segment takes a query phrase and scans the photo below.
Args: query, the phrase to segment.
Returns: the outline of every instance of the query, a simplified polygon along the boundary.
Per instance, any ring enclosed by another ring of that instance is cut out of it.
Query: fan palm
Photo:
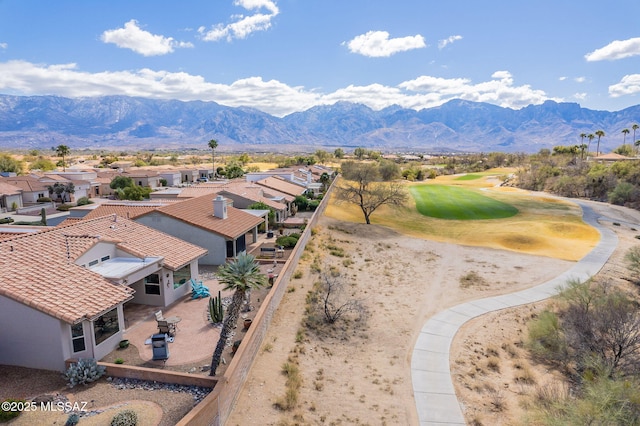
[[[632,125],[633,137],[633,142],[636,147],[640,144],[637,144],[636,137],[636,131],[639,127],[638,124],[634,124]]]
[[[580,134],[581,140],[581,159],[583,159],[584,155],[584,150],[586,147],[586,145],[584,143],[584,138],[588,136],[587,135],[586,133],[582,133]]]
[[[224,285],[224,290],[233,290],[234,292],[231,303],[227,309],[227,314],[222,327],[219,340],[212,357],[210,372],[210,376],[214,376],[221,360],[223,351],[230,334],[232,330],[236,325],[242,305],[248,292],[252,289],[257,289],[266,285],[267,281],[265,275],[260,272],[259,265],[253,255],[241,254],[234,260],[220,267],[217,273],[219,282]]]
[[[603,130],[599,130],[595,132],[595,134],[598,138],[597,144],[596,157],[597,157],[600,155],[599,148],[601,138],[605,136],[605,132]]]
[[[212,149],[212,166],[213,168],[212,177],[214,180],[216,175],[215,162],[215,150],[218,146],[218,142],[214,139],[212,139],[208,142],[208,146]]]
[[[589,154],[590,148],[590,144],[595,137],[594,134],[588,134],[587,137],[589,140],[588,146],[587,149],[587,155]]]

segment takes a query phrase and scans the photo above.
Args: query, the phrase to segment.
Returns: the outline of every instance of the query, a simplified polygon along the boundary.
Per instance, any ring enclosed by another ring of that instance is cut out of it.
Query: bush
[[[290,248],[294,247],[297,243],[298,239],[300,238],[300,234],[294,233],[285,236],[281,236],[276,239],[276,245],[282,246],[286,248]]]
[[[0,224],[14,223],[14,219],[10,217],[8,217],[0,219]]]
[[[318,200],[310,200],[307,207],[308,207],[309,210],[314,211],[316,210],[320,203],[320,201]]]
[[[79,359],[78,362],[71,364],[64,374],[64,378],[68,381],[68,386],[71,388],[79,384],[87,384],[95,381],[104,375],[106,367],[97,365],[96,359]]]
[[[132,410],[125,410],[116,414],[113,418],[111,422],[111,426],[135,426],[138,420],[136,412]]]
[[[62,204],[58,206],[57,205],[57,210],[60,211],[69,211],[70,208],[73,207],[72,205],[68,204]]]
[[[5,411],[4,409],[0,408],[0,422],[4,423],[9,421],[17,417],[22,413],[18,410],[14,411]],[[27,401],[20,399],[6,399],[2,402],[15,403],[24,403]]]
[[[79,415],[75,413],[71,413],[67,419],[65,423],[65,426],[74,426],[78,424],[80,420],[80,419]]]
[[[82,197],[77,200],[77,206],[81,206],[90,204],[94,203],[87,197]]]
[[[53,200],[49,197],[39,197],[37,200],[38,203],[43,203],[50,202]]]
[[[627,182],[620,182],[613,191],[608,194],[610,204],[623,205],[629,201],[634,201],[637,197],[637,192],[634,186]]]

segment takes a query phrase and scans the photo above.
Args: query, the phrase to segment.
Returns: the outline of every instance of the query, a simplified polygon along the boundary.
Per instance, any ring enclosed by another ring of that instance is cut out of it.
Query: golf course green
[[[417,209],[422,215],[441,219],[458,220],[478,220],[507,218],[518,214],[518,209],[511,205],[480,194],[475,190],[445,185],[415,185],[410,188],[410,192],[416,203]]]

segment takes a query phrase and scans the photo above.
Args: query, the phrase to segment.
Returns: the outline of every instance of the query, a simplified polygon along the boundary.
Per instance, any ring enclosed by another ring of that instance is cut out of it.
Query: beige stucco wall
[[[0,364],[5,364],[60,371],[64,370],[64,360],[71,354],[69,327],[61,321],[6,297],[0,295],[0,324],[4,325],[0,329]],[[63,335],[66,330],[66,339]]]

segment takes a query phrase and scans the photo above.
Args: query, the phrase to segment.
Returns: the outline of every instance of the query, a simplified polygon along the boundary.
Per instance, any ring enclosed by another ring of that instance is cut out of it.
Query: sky
[[[454,98],[487,103],[517,109],[549,100],[578,103],[585,108],[614,111],[640,104],[640,1],[636,0],[438,0],[174,0],[0,0],[0,94],[25,96],[54,95],[72,98],[117,95],[162,99],[214,101],[225,106],[251,107],[279,117],[316,106],[345,101],[364,104],[377,111],[393,105],[419,110],[438,106]]]

